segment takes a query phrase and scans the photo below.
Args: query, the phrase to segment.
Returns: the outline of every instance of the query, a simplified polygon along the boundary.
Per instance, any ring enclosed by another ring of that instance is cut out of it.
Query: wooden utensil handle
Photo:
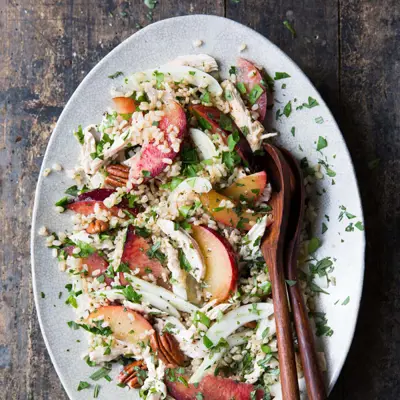
[[[288,300],[282,262],[282,252],[278,250],[273,251],[272,249],[264,253],[264,257],[267,265],[272,285],[272,291],[274,306],[274,311],[279,355],[280,377],[282,392],[282,396],[284,400],[295,400],[299,399],[299,392],[297,375],[290,318],[288,308]]]
[[[323,400],[327,398],[322,373],[319,367],[317,355],[315,348],[314,338],[304,302],[298,283],[290,287],[289,286],[289,291],[297,336],[300,353],[308,394],[310,400]]]

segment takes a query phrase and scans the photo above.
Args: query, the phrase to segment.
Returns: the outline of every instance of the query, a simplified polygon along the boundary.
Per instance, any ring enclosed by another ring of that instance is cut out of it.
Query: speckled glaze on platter
[[[216,58],[224,74],[240,55],[264,67],[271,76],[278,72],[286,71],[291,77],[284,92],[277,86],[274,109],[267,114],[266,127],[273,127],[281,134],[278,141],[300,159],[306,157],[315,164],[321,156],[316,150],[316,143],[320,135],[328,139],[329,146],[323,150],[336,173],[334,186],[331,178],[326,176],[319,184],[327,193],[317,199],[318,215],[316,224],[318,233],[326,215],[330,217],[329,228],[323,235],[323,244],[318,253],[319,258],[330,256],[336,258],[335,269],[336,286],[330,286],[329,294],[318,297],[318,309],[326,313],[334,333],[331,337],[324,338],[323,343],[328,365],[326,380],[330,391],[336,382],[348,352],[353,336],[361,297],[364,269],[364,233],[356,229],[352,232],[346,232],[347,220],[339,220],[340,206],[345,205],[350,212],[357,216],[357,221],[362,221],[362,211],[356,179],[350,157],[341,133],[331,113],[318,93],[304,74],[280,49],[256,32],[240,24],[220,17],[201,15],[194,15],[169,19],[150,25],[128,38],[102,60],[84,79],[64,109],[51,138],[45,155],[37,188],[33,216],[31,247],[34,291],[37,310],[42,332],[53,363],[70,399],[87,399],[88,391],[76,392],[79,380],[85,380],[94,371],[80,358],[86,347],[85,340],[76,341],[83,338],[83,332],[70,330],[66,322],[74,319],[74,311],[58,298],[67,282],[66,276],[58,270],[57,265],[43,239],[36,233],[41,226],[46,226],[55,231],[59,231],[70,225],[69,217],[56,211],[53,204],[62,196],[63,191],[74,183],[62,172],[53,172],[47,177],[43,177],[43,170],[58,162],[66,169],[71,169],[76,165],[79,147],[71,132],[80,124],[84,126],[101,119],[103,111],[111,104],[110,89],[115,83],[107,77],[117,71],[129,73],[161,65],[179,55],[201,53],[206,53]],[[289,118],[284,117],[275,122],[275,112],[291,99],[294,107],[307,101],[309,95],[318,101],[319,107],[292,112]],[[128,392],[102,380],[100,398],[111,399],[117,395],[121,399],[140,398],[134,391]],[[199,39],[203,41],[202,47],[194,48],[193,42]],[[244,52],[238,53],[242,43],[248,45]],[[296,137],[291,134],[292,126],[296,126]],[[350,300],[345,307],[341,303],[349,296]],[[314,121],[321,117],[324,121],[321,125]],[[47,296],[41,299],[41,292]]]

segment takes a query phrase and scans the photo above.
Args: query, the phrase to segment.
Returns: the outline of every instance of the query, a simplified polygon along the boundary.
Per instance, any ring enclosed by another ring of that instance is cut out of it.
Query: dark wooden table
[[[234,19],[257,30],[275,43],[293,59],[313,81],[337,118],[352,154],[362,194],[368,245],[365,284],[360,316],[354,341],[347,362],[331,397],[336,400],[400,399],[400,237],[400,103],[400,4],[398,0],[283,0],[279,1],[233,0],[161,0],[151,14],[143,1],[87,0],[0,0],[0,227],[0,399],[67,399],[49,358],[40,332],[33,301],[30,266],[29,231],[36,180],[49,137],[65,104],[83,78],[98,61],[123,40],[150,22],[178,15],[201,13],[215,14]],[[283,26],[283,20],[291,21],[297,32],[296,38]]]

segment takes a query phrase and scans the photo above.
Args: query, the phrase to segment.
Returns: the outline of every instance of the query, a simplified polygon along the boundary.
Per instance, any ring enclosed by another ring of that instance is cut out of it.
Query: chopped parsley
[[[283,20],[283,24],[291,33],[293,38],[296,37],[296,32],[295,30],[289,21],[285,20],[284,22]]]
[[[291,129],[291,133],[294,138],[295,136],[295,129],[294,125]]]
[[[317,144],[317,151],[319,151],[327,147],[328,145],[327,140],[321,136],[319,136]]]
[[[348,296],[341,304],[341,305],[345,305],[344,306],[348,304],[350,301],[350,296]]]
[[[125,296],[127,300],[133,303],[137,303],[140,304],[141,302],[142,295],[141,295],[135,291],[132,287],[133,286],[128,285],[123,289],[122,290],[123,295]]]
[[[60,207],[66,208],[66,206],[67,206],[69,202],[69,198],[67,197],[63,197],[63,198],[56,202],[55,205],[55,206]]]
[[[163,263],[165,261],[166,257],[159,249],[162,243],[158,242],[152,246],[146,253],[150,258],[155,258],[159,260],[159,261]]]
[[[275,75],[274,80],[276,80],[274,81],[283,79],[287,78],[290,78],[291,76],[285,72],[276,72]]]
[[[86,389],[90,387],[90,384],[88,382],[84,381],[80,381],[78,387],[77,386],[77,391],[80,391]]]
[[[247,92],[246,88],[243,82],[238,82],[236,85],[236,86],[238,90],[241,94],[246,94]]]
[[[315,118],[315,122],[318,124],[322,124],[324,121],[323,117],[320,116],[320,117]]]
[[[342,205],[339,207],[341,211],[338,218],[339,222],[342,221],[343,217],[346,216],[348,220],[349,219],[352,219],[356,217],[356,216],[347,211],[346,207]]]
[[[308,98],[308,103],[304,103],[296,108],[296,110],[303,110],[301,109],[306,108],[310,109],[319,105],[319,104],[316,99],[315,99],[310,96]]]
[[[298,281],[292,280],[285,280],[289,287],[290,286],[294,286],[297,282]]]
[[[206,91],[206,92],[201,95],[200,98],[201,102],[204,103],[211,103],[210,93]]]
[[[121,71],[119,71],[115,72],[115,73],[108,76],[108,78],[113,79],[115,79],[120,76],[124,75],[125,74]]]
[[[252,89],[248,96],[248,99],[251,105],[255,104],[256,102],[263,93],[264,91],[262,87],[260,85],[256,84]]]
[[[235,149],[236,145],[240,140],[240,136],[238,132],[236,130],[235,132],[228,136],[228,143],[229,151],[231,151],[231,152]]]
[[[320,240],[316,237],[312,237],[314,238],[311,238],[308,244],[308,252],[309,254],[313,254],[320,246],[321,245]]]
[[[283,110],[283,115],[284,115],[288,118],[290,115],[292,111],[292,107],[291,102],[290,100],[285,106]]]
[[[229,70],[229,75],[236,75],[237,71],[237,68],[235,66],[231,66]]]
[[[78,130],[73,133],[76,138],[77,138],[78,142],[82,145],[84,144],[84,135],[83,130],[81,125],[79,125],[78,128]]]
[[[189,272],[193,269],[192,268],[184,253],[182,249],[178,249],[178,256],[180,264],[180,268],[185,271],[188,272]]]

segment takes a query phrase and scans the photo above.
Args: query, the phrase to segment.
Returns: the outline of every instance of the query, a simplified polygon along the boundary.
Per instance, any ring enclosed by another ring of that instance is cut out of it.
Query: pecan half
[[[108,230],[109,228],[109,223],[105,221],[97,220],[93,220],[86,229],[86,232],[90,234],[95,234],[104,232]]]
[[[168,368],[175,368],[179,366],[183,366],[185,359],[183,352],[180,350],[179,345],[175,338],[170,334],[165,332],[161,335],[156,332],[154,332],[150,339],[150,345],[153,351],[158,354],[159,357]]]
[[[117,164],[113,165],[109,165],[106,169],[108,175],[105,179],[105,184],[115,187],[121,187],[126,186],[129,176],[129,172],[130,168],[127,166],[120,164]]]
[[[255,329],[257,327],[257,323],[255,321],[251,321],[243,325],[246,327],[251,329]]]
[[[146,370],[147,372],[147,366],[143,360],[139,360],[131,363],[125,366],[118,376],[116,380],[120,383],[125,384],[131,388],[138,388],[142,386],[145,379],[146,379],[147,375]]]

